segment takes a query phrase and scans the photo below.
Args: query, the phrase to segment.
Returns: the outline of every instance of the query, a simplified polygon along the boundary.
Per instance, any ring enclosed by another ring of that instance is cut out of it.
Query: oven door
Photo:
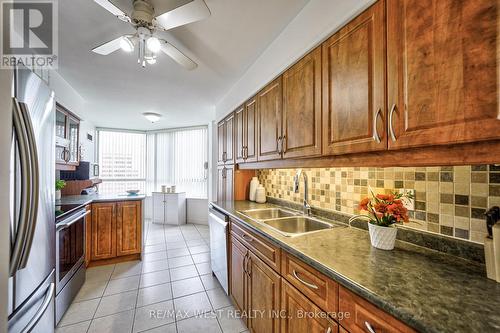
[[[56,293],[58,294],[74,274],[84,261],[85,249],[85,217],[91,213],[84,208],[56,224]]]

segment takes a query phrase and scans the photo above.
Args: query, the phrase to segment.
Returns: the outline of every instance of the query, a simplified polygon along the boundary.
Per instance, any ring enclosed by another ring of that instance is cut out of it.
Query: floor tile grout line
[[[116,264],[114,264],[113,269],[106,284],[106,286],[104,289],[103,294],[99,300],[99,301],[96,308],[95,307],[94,313],[92,317],[89,325],[86,332],[88,333],[92,324],[94,320],[95,315],[100,305],[105,292],[109,284],[109,281],[111,281],[111,277],[113,274],[116,268]]]

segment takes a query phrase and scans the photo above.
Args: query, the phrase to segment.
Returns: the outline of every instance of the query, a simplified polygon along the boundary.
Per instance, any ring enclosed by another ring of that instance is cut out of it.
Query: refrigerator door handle
[[[29,176],[30,160],[27,136],[27,132],[23,121],[19,104],[16,98],[13,98],[13,123],[14,137],[18,144],[19,152],[21,192],[19,205],[20,209],[18,219],[13,223],[17,223],[17,231],[15,234],[12,246],[9,271],[12,277],[20,267],[20,263],[27,236],[30,215],[31,199],[31,177]]]
[[[29,193],[31,200],[31,205],[29,217],[28,231],[20,262],[20,269],[25,268],[28,260],[32,245],[36,227],[39,203],[39,168],[38,155],[35,136],[27,105],[23,103],[19,103],[20,109],[26,125],[25,125],[28,141],[28,145],[31,165],[29,171],[32,185],[31,192]]]
[[[42,317],[50,305],[53,299],[54,299],[55,289],[55,284],[56,283],[52,282],[47,289],[45,295],[45,297],[42,304],[39,309],[35,315],[21,331],[21,333],[28,333],[32,331],[32,330]]]

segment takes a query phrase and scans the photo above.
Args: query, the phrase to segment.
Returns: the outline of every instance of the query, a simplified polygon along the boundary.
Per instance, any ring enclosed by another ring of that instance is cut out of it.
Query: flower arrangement
[[[412,193],[402,193],[380,194],[375,195],[372,191],[372,197],[367,197],[362,200],[359,205],[359,210],[368,212],[368,216],[366,216],[371,224],[383,227],[389,227],[395,223],[404,222],[409,222],[408,210],[404,206],[402,199],[404,198],[413,199]]]

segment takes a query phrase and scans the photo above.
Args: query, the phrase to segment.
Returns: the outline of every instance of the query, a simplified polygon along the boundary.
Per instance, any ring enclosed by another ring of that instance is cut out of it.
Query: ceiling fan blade
[[[195,69],[198,65],[192,60],[171,44],[167,42],[163,42],[161,48],[162,52],[163,52],[170,57],[179,64],[189,70],[191,70]]]
[[[120,43],[120,42],[123,37],[124,36],[121,36],[117,38],[100,45],[92,49],[93,52],[102,55],[108,55],[112,53],[121,48]]]
[[[204,0],[194,0],[185,4],[174,9],[164,13],[156,17],[156,20],[159,25],[166,30],[204,19],[211,15],[210,11]]]
[[[95,2],[108,11],[115,16],[122,17],[127,17],[129,16],[120,9],[111,2],[108,0],[94,0]]]

